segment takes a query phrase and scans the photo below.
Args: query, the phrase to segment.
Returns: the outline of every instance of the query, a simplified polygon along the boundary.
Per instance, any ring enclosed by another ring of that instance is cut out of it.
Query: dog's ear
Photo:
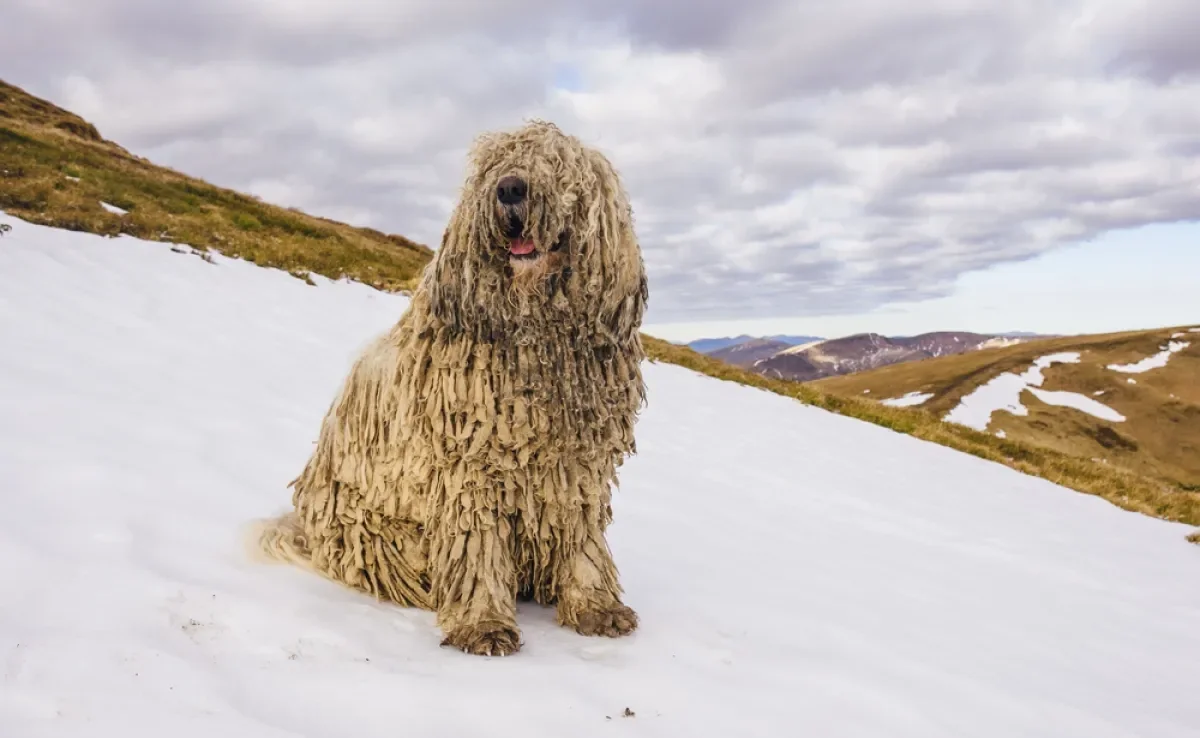
[[[450,225],[444,231],[440,247],[427,268],[424,276],[425,290],[430,300],[430,312],[439,323],[455,331],[463,329],[465,323],[464,308],[464,296],[468,291],[468,268],[465,250],[456,241],[454,230],[456,219],[452,216]]]
[[[648,302],[648,283],[643,260],[630,218],[627,224],[623,224],[621,237],[611,245],[613,260],[609,273],[613,279],[612,285],[602,296],[599,317],[619,346],[626,346],[637,339]]]
[[[599,153],[592,152],[591,163],[595,179],[593,191],[589,194],[583,219],[586,223],[579,256],[584,268],[582,290],[594,300],[597,328],[621,347],[637,338],[648,301],[648,289],[644,263],[635,230],[632,209],[618,175],[607,159]]]

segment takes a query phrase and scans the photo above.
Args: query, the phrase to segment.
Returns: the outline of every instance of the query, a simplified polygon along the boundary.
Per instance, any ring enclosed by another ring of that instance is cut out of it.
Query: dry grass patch
[[[1200,339],[1178,338],[1191,345],[1171,355],[1165,366],[1140,373],[1125,373],[1108,369],[1109,365],[1134,363],[1158,353],[1180,332],[1191,338],[1184,326],[1160,329],[1041,340],[1027,344],[896,365],[853,375],[824,379],[812,383],[816,389],[844,396],[862,397],[870,389],[869,397],[878,400],[918,391],[933,394],[930,399],[913,410],[940,418],[957,406],[964,396],[1003,372],[1023,373],[1040,356],[1062,352],[1079,352],[1080,363],[1056,364],[1044,371],[1043,390],[1073,392],[1107,405],[1125,417],[1123,422],[1109,422],[1075,409],[1048,405],[1026,391],[1020,398],[1029,415],[1018,416],[1002,411],[994,412],[989,429],[1002,431],[1010,438],[1123,468],[1138,474],[1166,479],[1183,492],[1200,492],[1200,381]]]
[[[282,269],[303,279],[310,271],[334,279],[346,277],[386,290],[409,290],[433,251],[401,236],[350,226],[263,202],[153,164],[104,139],[91,123],[0,81],[0,209],[32,223],[107,235],[127,234],[149,240],[175,242]],[[119,215],[103,208],[103,202],[128,212]]]
[[[997,375],[1006,372],[1023,372],[1039,357],[1054,353],[1075,351],[1086,352],[1091,356],[1104,358],[1104,363],[1134,361],[1157,352],[1160,344],[1179,329],[1164,328],[1153,330],[1040,339],[1005,347],[984,349],[963,354],[909,362],[858,373],[816,380],[812,384],[823,391],[844,395],[856,395],[868,390],[873,398],[899,397],[911,391],[931,392],[935,395],[920,407],[925,410],[941,415],[954,408],[964,396]],[[1061,369],[1064,365],[1055,365],[1054,371]]]

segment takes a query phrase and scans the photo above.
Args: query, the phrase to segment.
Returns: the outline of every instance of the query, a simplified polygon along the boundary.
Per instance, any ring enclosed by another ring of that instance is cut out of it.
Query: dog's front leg
[[[571,628],[583,635],[615,637],[627,635],[637,628],[638,616],[632,609],[622,603],[617,569],[604,536],[603,526],[582,512],[583,520],[579,524],[586,532],[580,544],[572,547],[560,564],[561,577],[557,601],[557,619],[560,625]]]
[[[516,622],[516,574],[511,545],[512,528],[508,520],[493,511],[465,510],[457,504],[442,512],[442,523],[434,533],[431,559],[433,579],[432,584],[437,601],[437,621],[445,637],[442,643],[475,655],[502,656],[516,652],[520,647],[520,635]]]

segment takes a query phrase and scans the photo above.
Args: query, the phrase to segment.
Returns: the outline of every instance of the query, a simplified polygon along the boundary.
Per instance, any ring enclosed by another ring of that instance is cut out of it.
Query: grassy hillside
[[[408,289],[433,252],[401,236],[387,235],[278,207],[153,164],[102,138],[91,123],[0,81],[0,209],[31,222],[84,231],[182,243],[286,270],[302,279],[309,271],[333,278],[344,276],[387,290]],[[1005,439],[940,422],[926,411],[885,407],[876,402],[791,382],[769,379],[648,335],[645,340],[652,360],[677,364],[714,377],[752,386],[978,456],[1110,501],[1122,508],[1170,520],[1200,525],[1200,493],[1181,490],[1176,483],[1152,473],[1140,473],[1016,439]],[[101,202],[129,211],[124,215],[110,213]]]
[[[1040,356],[1061,352],[1079,352],[1079,364],[1056,364],[1044,371],[1043,390],[1075,392],[1105,404],[1127,418],[1122,422],[1109,422],[1072,408],[1049,405],[1025,391],[1020,400],[1030,413],[1024,417],[1001,411],[994,413],[988,431],[1001,431],[1010,439],[1034,444],[1077,457],[1092,458],[1144,475],[1155,475],[1174,480],[1182,490],[1200,491],[1200,333],[1187,333],[1185,327],[1039,340],[1025,344],[891,366],[872,371],[813,382],[815,389],[845,397],[895,398],[913,392],[933,395],[915,409],[938,419],[957,406],[964,396],[1003,372],[1022,373]],[[1178,341],[1191,344],[1170,356],[1165,366],[1138,373],[1123,373],[1107,368],[1110,364],[1129,365],[1154,355],[1179,333]]]
[[[408,289],[433,251],[406,238],[354,227],[266,203],[150,163],[102,137],[93,124],[0,80],[0,209],[34,223],[104,234],[128,234],[145,239],[177,242],[286,270],[301,277],[311,271],[334,279],[344,276],[385,289]],[[123,216],[104,209],[101,201],[129,212]]]

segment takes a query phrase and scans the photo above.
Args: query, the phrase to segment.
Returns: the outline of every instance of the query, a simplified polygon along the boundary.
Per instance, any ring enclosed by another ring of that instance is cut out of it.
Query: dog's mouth
[[[524,224],[518,217],[510,217],[505,229],[505,235],[508,240],[508,254],[511,262],[531,262],[540,259],[543,255],[543,251],[535,241],[524,234]],[[551,253],[560,251],[567,242],[567,234],[563,231],[546,252]]]
[[[509,251],[510,259],[523,260],[538,259],[539,253],[533,240],[522,237],[510,240],[509,245]]]

